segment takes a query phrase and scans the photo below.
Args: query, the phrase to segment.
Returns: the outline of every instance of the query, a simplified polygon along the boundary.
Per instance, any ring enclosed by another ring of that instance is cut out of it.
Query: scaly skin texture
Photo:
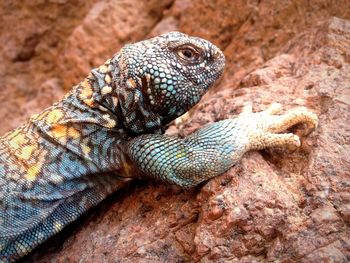
[[[126,46],[103,65],[96,69],[59,102],[32,118],[24,125],[0,138],[0,193],[2,197],[0,204],[0,261],[12,262],[25,255],[120,187],[128,180],[139,177],[151,177],[187,188],[227,171],[247,150],[278,146],[296,147],[300,145],[298,136],[291,134],[276,134],[297,123],[306,123],[311,129],[317,125],[317,117],[305,108],[295,109],[284,115],[275,116],[276,106],[263,113],[244,113],[241,117],[212,124],[184,139],[175,138],[162,135],[165,125],[191,108],[223,73],[224,57],[221,51],[208,41],[176,32],[172,32],[152,39]]]

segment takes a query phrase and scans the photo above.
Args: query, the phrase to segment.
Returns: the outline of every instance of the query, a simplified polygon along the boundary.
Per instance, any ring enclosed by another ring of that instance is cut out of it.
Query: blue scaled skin
[[[298,123],[306,123],[311,130],[317,126],[317,116],[304,108],[298,108],[281,115],[276,115],[279,107],[275,105],[266,111],[259,113],[245,113],[236,119],[226,120],[207,126],[184,139],[162,135],[165,125],[194,106],[222,74],[225,60],[221,51],[208,41],[176,32],[172,32],[154,38],[126,46],[98,68],[92,70],[88,76],[60,101],[32,118],[24,125],[0,138],[0,262],[13,262],[27,254],[107,196],[121,187],[130,179],[140,177],[150,177],[187,188],[221,174],[235,164],[246,151],[271,147],[296,147],[300,145],[299,137],[293,134],[280,134],[289,127]]]
[[[125,146],[129,141],[141,134],[152,133],[162,134],[166,124],[192,107],[222,74],[224,66],[224,57],[221,51],[208,41],[176,32],[172,32],[148,40],[126,46],[98,68],[92,70],[88,76],[60,101],[42,112],[34,116],[25,124],[0,138],[0,262],[13,262],[25,255],[73,221],[90,208],[118,189],[128,180],[137,175],[130,172],[137,166],[123,161],[127,158]]]
[[[236,163],[247,151],[254,150],[258,150],[270,147],[286,147],[290,149],[294,149],[300,146],[300,140],[298,136],[291,133],[281,134],[285,130],[299,123],[303,123],[307,125],[308,131],[315,129],[317,125],[317,116],[306,108],[302,107],[291,110],[283,115],[276,115],[281,109],[281,104],[272,104],[268,110],[258,113],[252,113],[250,109],[244,109],[243,113],[235,119],[229,119],[220,121],[206,126],[183,139],[162,135],[142,135],[128,142],[126,149],[127,154],[131,159],[131,163],[139,169],[142,173],[151,177],[157,178],[169,183],[176,184],[184,188],[194,187],[200,183],[220,174],[226,171]]]

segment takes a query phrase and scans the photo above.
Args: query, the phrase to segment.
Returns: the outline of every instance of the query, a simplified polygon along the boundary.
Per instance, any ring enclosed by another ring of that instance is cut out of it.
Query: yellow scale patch
[[[92,96],[93,95],[93,91],[88,79],[86,79],[79,85],[84,88],[82,89],[80,95],[79,93],[79,98],[86,104],[90,107],[94,107],[94,100]]]
[[[116,125],[116,121],[113,119],[111,119],[109,114],[105,114],[101,117],[103,117],[103,119],[107,121],[107,124],[103,125],[104,127],[109,128],[114,128]]]
[[[98,68],[99,72],[103,73],[103,74],[107,72],[108,68],[106,65],[103,65]]]
[[[31,166],[27,171],[26,175],[24,177],[29,181],[33,181],[35,180],[37,176],[40,172],[42,165],[41,163],[37,163],[37,164]]]
[[[35,142],[30,142],[27,137],[23,134],[17,133],[17,135],[10,140],[9,143],[10,147],[15,150],[15,153],[16,157],[22,160],[29,160],[33,154],[33,153],[37,148],[37,143]]]
[[[181,158],[186,156],[186,153],[182,151],[176,154],[176,158]]]
[[[112,87],[110,86],[104,86],[101,90],[101,94],[104,95],[105,95],[111,92],[112,91]]]
[[[84,139],[80,145],[81,145],[81,148],[84,154],[87,155],[91,152],[91,148],[87,145],[88,139]]]
[[[21,150],[20,154],[19,154],[16,156],[24,160],[28,160],[32,155],[33,151],[37,148],[36,145],[26,145],[28,146],[24,146]]]
[[[72,127],[70,127],[60,124],[56,124],[52,126],[51,133],[55,138],[60,139],[65,138],[63,139],[70,138],[76,139],[80,137],[80,134],[78,130]]]
[[[57,221],[55,221],[53,225],[55,231],[58,232],[61,230],[62,230],[63,226],[61,222]]]
[[[136,84],[135,80],[130,78],[130,79],[127,80],[127,82],[128,86],[132,88],[136,88]]]
[[[106,74],[105,78],[105,82],[108,84],[109,84],[113,81],[112,80],[109,74]]]
[[[29,141],[27,137],[23,134],[16,132],[15,136],[9,141],[10,147],[15,150],[15,156],[21,160],[22,160],[23,164],[22,168],[26,169],[24,173],[24,178],[29,181],[34,181],[40,173],[42,165],[42,161],[32,158],[36,151],[38,146],[37,142],[33,142]],[[58,117],[57,112],[56,112],[49,117],[49,121],[52,121]],[[31,165],[34,161],[35,163]]]
[[[58,109],[55,109],[51,111],[45,116],[39,116],[38,120],[46,118],[45,119],[46,123],[49,124],[57,123],[59,121],[64,117],[64,114],[62,110]]]
[[[85,145],[81,145],[83,153],[87,155],[91,152],[91,148],[89,146]]]
[[[10,147],[16,150],[20,148],[23,145],[27,143],[27,139],[24,134],[18,133],[16,134],[15,134],[13,138],[9,141],[9,145],[12,146]]]

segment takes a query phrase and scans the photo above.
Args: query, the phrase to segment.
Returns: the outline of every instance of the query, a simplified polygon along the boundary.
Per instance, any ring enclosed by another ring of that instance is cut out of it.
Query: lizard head
[[[171,32],[148,40],[125,46],[119,54],[119,81],[124,82],[118,84],[120,106],[126,127],[137,133],[155,130],[186,112],[197,103],[205,93],[223,73],[225,59],[223,54],[220,49],[208,41],[197,37],[192,37],[179,32]]]

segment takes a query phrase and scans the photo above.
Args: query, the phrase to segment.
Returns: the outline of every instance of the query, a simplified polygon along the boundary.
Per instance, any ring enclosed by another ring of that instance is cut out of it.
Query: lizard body
[[[289,127],[300,122],[314,128],[317,123],[317,117],[305,108],[295,109],[284,115],[274,115],[277,111],[275,106],[263,113],[246,113],[236,119],[225,120],[208,126],[183,139],[162,135],[166,124],[184,113],[194,105],[222,74],[224,66],[224,57],[221,51],[208,41],[176,32],[172,32],[151,39],[126,46],[100,67],[91,71],[88,77],[75,87],[60,101],[41,113],[34,116],[24,125],[0,138],[0,261],[13,262],[25,255],[120,187],[129,179],[146,176],[158,179],[187,188],[192,187],[229,169],[247,150],[278,146],[300,146],[299,137],[293,134],[278,134]]]

